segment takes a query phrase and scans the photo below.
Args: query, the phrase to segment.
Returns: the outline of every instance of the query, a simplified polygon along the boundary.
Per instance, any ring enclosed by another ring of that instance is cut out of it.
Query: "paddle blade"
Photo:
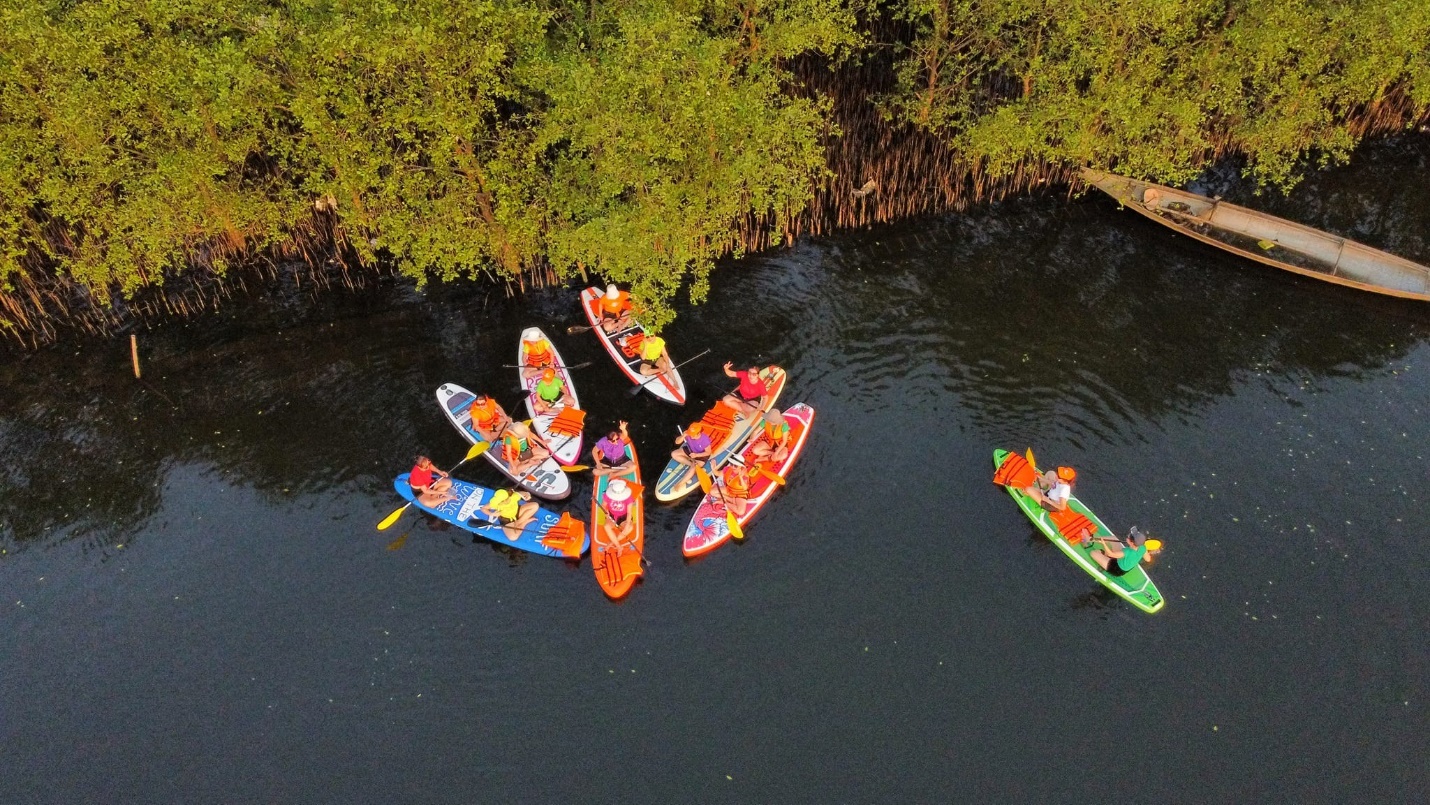
[[[394,524],[411,504],[410,502],[394,511],[377,525],[377,530],[382,531],[387,529]]]
[[[743,531],[738,521],[733,512],[727,511],[726,515],[727,523],[731,536],[737,540],[743,540],[745,536]]]
[[[1025,456],[1028,464],[1032,467],[1036,469],[1036,463],[1033,451],[1030,446],[1026,451]]]
[[[783,476],[761,467],[755,467],[756,472],[770,479],[776,484],[780,486],[786,485],[787,481]]]
[[[626,391],[626,397],[635,397],[643,390],[644,386],[644,382],[639,385],[637,385]]]
[[[566,333],[572,335],[582,333],[594,328],[588,325],[572,325],[567,328]]]
[[[701,466],[697,464],[694,468],[699,483],[703,493],[708,495],[711,491],[713,487],[712,479],[707,471]]]
[[[564,465],[560,467],[561,471],[568,473],[577,473],[586,471],[591,468],[587,465],[577,464],[575,465]]]
[[[463,460],[465,462],[477,457],[483,454],[489,450],[492,445],[488,442],[482,441],[474,444],[468,451]]]

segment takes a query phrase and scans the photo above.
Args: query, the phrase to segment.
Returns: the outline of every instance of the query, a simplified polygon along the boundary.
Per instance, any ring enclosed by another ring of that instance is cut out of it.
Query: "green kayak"
[[[1164,600],[1156,586],[1141,565],[1118,578],[1105,572],[1091,556],[1091,548],[1084,548],[1063,537],[1042,507],[1019,489],[1012,486],[1004,486],[1020,508],[1046,536],[1077,564],[1111,591],[1145,612],[1154,613],[1163,607]],[[1089,509],[1074,496],[1069,501],[1070,508],[1088,518],[1096,527],[1096,536],[1117,536]],[[996,448],[993,455],[995,469],[1001,467],[1010,452]]]

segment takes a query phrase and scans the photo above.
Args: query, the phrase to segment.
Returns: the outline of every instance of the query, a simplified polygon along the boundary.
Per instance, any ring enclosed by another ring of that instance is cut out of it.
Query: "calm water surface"
[[[411,513],[387,533],[373,526],[399,504],[390,483],[419,450],[450,467],[467,448],[436,408],[432,390],[447,380],[519,400],[512,360],[521,327],[581,324],[574,287],[511,300],[487,289],[390,287],[309,309],[297,293],[143,336],[145,381],[131,378],[125,341],[85,341],[0,362],[0,618],[0,737],[6,750],[0,802],[548,802],[1281,801],[1423,801],[1427,800],[1427,442],[1430,438],[1430,306],[1356,293],[1232,259],[1095,198],[1051,197],[797,245],[720,270],[708,304],[686,309],[666,334],[676,358],[715,348],[685,371],[693,402],[684,409],[636,398],[591,335],[557,337],[559,349],[581,369],[577,389],[596,426],[628,418],[650,478],[659,470],[675,431],[724,390],[723,360],[779,362],[791,371],[784,405],[806,400],[819,411],[812,439],[785,488],[748,529],[749,539],[687,564],[678,541],[697,501],[652,505],[645,549],[654,566],[626,602],[607,602],[589,566],[515,553]],[[1079,467],[1079,494],[1119,532],[1136,523],[1169,544],[1152,571],[1169,603],[1150,617],[1115,599],[1044,540],[991,479],[991,450],[1032,446],[1042,461]],[[1430,262],[1430,143],[1423,139],[1366,148],[1354,165],[1319,175],[1286,198],[1253,198],[1226,179],[1204,188]],[[590,479],[580,477],[569,506],[585,520]],[[489,485],[499,476],[477,461],[458,474]]]

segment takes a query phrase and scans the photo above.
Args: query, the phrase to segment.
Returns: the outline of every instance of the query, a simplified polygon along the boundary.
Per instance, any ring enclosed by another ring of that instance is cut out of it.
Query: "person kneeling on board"
[[[1053,470],[1049,470],[1034,480],[1033,484],[1021,490],[1044,508],[1056,512],[1061,512],[1067,509],[1072,490],[1072,485],[1076,479],[1076,472],[1072,467],[1060,466]]]
[[[548,366],[542,370],[541,378],[535,385],[533,400],[533,408],[536,414],[540,415],[547,414],[568,404],[569,400],[564,382],[557,374],[554,368]]]
[[[723,470],[718,481],[726,509],[737,517],[743,516],[747,507],[750,485],[750,474],[744,464],[736,460],[732,460]]]
[[[458,497],[450,491],[451,481],[448,473],[437,468],[428,457],[419,455],[409,474],[409,484],[416,497],[418,503],[429,508],[435,508]]]
[[[608,284],[605,293],[601,298],[599,303],[600,323],[603,330],[609,334],[630,328],[632,324],[631,316],[632,306],[628,292],[620,291],[615,284]]]
[[[498,404],[486,394],[480,392],[474,398],[469,408],[470,419],[473,430],[485,441],[491,442],[496,439],[503,426],[509,422],[509,418]]]
[[[496,490],[490,501],[479,509],[501,526],[504,533],[509,540],[514,542],[520,539],[524,529],[534,518],[538,510],[538,505],[531,501],[531,494],[525,490],[507,489]]]
[[[592,456],[594,464],[593,475],[598,477],[616,472],[624,472],[629,468],[632,458],[627,428],[628,422],[620,421],[617,429],[611,431],[592,448]]]
[[[638,371],[644,376],[651,376],[661,374],[670,370],[671,364],[669,357],[665,349],[665,343],[663,339],[657,336],[646,336],[641,340],[639,351],[641,361],[638,366]]]
[[[726,375],[739,380],[739,385],[734,393],[727,394],[724,398],[724,402],[746,418],[757,413],[765,407],[765,398],[769,390],[765,376],[758,367],[752,365],[746,370],[740,371],[732,370],[732,362],[726,362],[723,368]]]
[[[630,487],[625,480],[618,478],[610,481],[602,496],[600,505],[607,517],[602,529],[606,542],[618,548],[629,539],[634,529],[634,520],[631,516],[634,500]]]
[[[1114,536],[1097,537],[1086,531],[1082,544],[1085,548],[1096,542],[1101,546],[1090,551],[1089,555],[1110,576],[1122,576],[1136,568],[1138,564],[1157,552],[1161,549],[1161,541],[1149,538],[1134,526],[1129,529],[1129,536],[1126,545]]]
[[[710,436],[703,432],[702,422],[696,422],[691,425],[677,437],[676,442],[678,446],[671,454],[672,459],[688,467],[694,468],[698,464],[703,464],[711,458],[712,446]]]
[[[510,421],[502,434],[501,456],[507,463],[508,470],[513,476],[520,477],[539,465],[550,456],[550,450],[543,440],[529,428],[528,424],[520,421]]]

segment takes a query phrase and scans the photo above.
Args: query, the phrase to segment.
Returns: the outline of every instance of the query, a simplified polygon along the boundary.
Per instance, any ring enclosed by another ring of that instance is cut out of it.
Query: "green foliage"
[[[1294,183],[1299,164],[1313,153],[1323,161],[1343,159],[1356,142],[1356,118],[1392,91],[1403,91],[1422,112],[1430,103],[1430,6],[1418,0],[1366,0],[1346,3],[1323,0],[1036,0],[910,0],[900,12],[917,26],[917,34],[898,64],[900,88],[885,104],[890,114],[943,134],[973,159],[984,159],[996,173],[1028,159],[1091,165],[1177,182],[1191,177],[1214,153],[1244,152],[1255,179],[1284,186]]]

